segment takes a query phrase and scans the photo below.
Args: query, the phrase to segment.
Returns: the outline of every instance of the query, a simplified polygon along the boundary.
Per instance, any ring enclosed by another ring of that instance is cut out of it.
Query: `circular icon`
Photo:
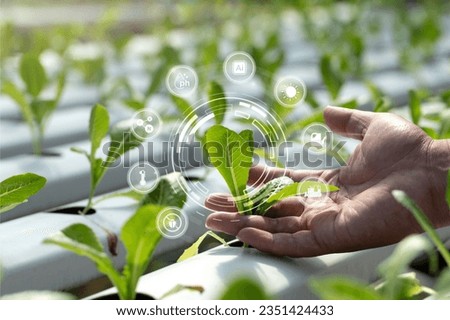
[[[188,219],[186,215],[179,209],[175,207],[167,207],[158,214],[157,219],[157,228],[160,234],[164,237],[169,239],[173,239],[178,238],[185,234],[188,226]]]
[[[303,131],[301,140],[305,147],[309,150],[319,153],[323,153],[327,151],[327,146],[331,146],[333,137],[332,131],[325,125],[321,123],[313,123],[305,128]]]
[[[180,172],[186,177],[195,177],[190,169],[195,168],[203,169],[197,176],[202,176],[207,173],[212,165],[207,154],[204,143],[200,138],[215,122],[217,115],[206,107],[212,101],[205,101],[194,107],[191,115],[186,116],[177,128],[173,130],[170,140],[174,142],[170,147],[170,153],[172,170]],[[257,145],[264,146],[265,156],[260,157],[255,154],[252,158],[253,164],[270,164],[271,159],[276,159],[279,152],[276,141],[283,145],[287,144],[283,123],[276,115],[271,113],[269,108],[261,102],[241,97],[230,96],[215,99],[215,105],[227,104],[227,116],[234,121],[239,121],[243,124],[242,129],[249,129],[255,132],[254,140]],[[208,209],[204,204],[205,198],[212,193],[221,192],[226,185],[217,177],[218,181],[198,179],[189,179],[185,182],[179,181],[180,185],[192,201],[200,208]],[[270,170],[265,170],[255,182],[255,186],[267,180],[270,174]],[[233,153],[233,148],[240,153],[246,152],[245,145],[233,144],[228,150]],[[211,153],[219,152],[221,147],[211,143]],[[290,151],[286,151],[283,156],[289,159]],[[234,208],[234,203],[230,201],[230,206]],[[205,215],[199,211],[199,215]],[[222,207],[226,206],[221,202]]]
[[[254,60],[247,52],[234,52],[227,57],[223,65],[223,70],[226,77],[231,81],[236,83],[240,83],[248,81],[254,76],[256,69]]]
[[[144,194],[149,192],[153,190],[156,186],[158,182],[159,177],[159,173],[157,169],[148,163],[146,162],[140,162],[142,163],[137,163],[130,168],[128,172],[127,178],[129,186],[134,190],[140,193]]]
[[[182,65],[171,68],[166,78],[166,86],[169,91],[173,94],[177,96],[188,96],[192,94],[196,89],[198,85],[198,78],[197,74],[194,69],[188,66]]]
[[[291,107],[296,105],[300,103],[305,99],[307,90],[305,84],[301,79],[294,77],[286,77],[277,81],[274,90],[274,94],[277,101],[282,105],[287,107]]]
[[[142,110],[136,113],[135,113],[132,119],[132,133],[138,138],[144,140],[156,136],[160,129],[162,125],[162,121],[158,114],[150,110]]]
[[[306,206],[314,207],[323,206],[328,198],[329,192],[328,185],[323,179],[314,177],[309,177],[302,180],[299,184],[297,188],[297,194],[299,195],[299,199],[302,204]]]

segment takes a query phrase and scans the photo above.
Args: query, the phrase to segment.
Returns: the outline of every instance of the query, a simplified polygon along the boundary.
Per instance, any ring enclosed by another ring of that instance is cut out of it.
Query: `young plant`
[[[62,94],[65,84],[65,72],[61,72],[57,80],[56,91],[53,99],[45,99],[41,97],[41,93],[45,87],[50,84],[45,70],[40,62],[38,57],[31,54],[24,54],[20,61],[19,71],[22,80],[25,85],[25,91],[20,90],[13,82],[7,81],[2,86],[2,92],[12,98],[17,104],[21,111],[22,115],[30,130],[33,144],[33,152],[37,155],[42,155],[42,146],[47,122],[53,112],[57,106]]]
[[[381,281],[374,285],[369,285],[357,280],[340,276],[331,276],[317,279],[313,279],[310,283],[311,288],[320,298],[327,299],[372,299],[414,299],[426,295],[439,299],[448,299],[450,296],[450,253],[441,240],[426,216],[414,202],[403,191],[395,190],[392,193],[395,199],[412,213],[417,221],[428,235],[431,240],[431,242],[423,236],[413,235],[406,238],[399,243],[390,257],[379,266],[378,270],[381,277]],[[447,266],[440,274],[433,289],[421,285],[414,272],[405,273],[412,260],[424,251],[429,253],[432,268],[437,266],[437,261],[432,242],[438,250],[446,262]]]
[[[110,130],[109,129],[109,114],[105,107],[96,104],[91,111],[89,126],[89,135],[91,142],[91,148],[90,152],[74,147],[70,150],[85,155],[90,164],[91,178],[89,197],[87,205],[80,214],[84,215],[92,208],[94,195],[97,188],[105,174],[108,168],[112,166],[116,160],[130,150],[139,146],[143,141],[131,132],[131,124],[128,120],[117,124]],[[98,158],[96,155],[101,143],[106,136],[109,131],[110,143],[106,159]]]
[[[225,181],[234,199],[238,212],[243,215],[264,215],[274,205],[278,202],[289,197],[306,193],[309,187],[317,188],[322,192],[330,192],[340,190],[335,186],[329,185],[318,182],[310,181],[306,181],[302,183],[297,183],[288,177],[284,176],[271,180],[257,190],[251,191],[247,190],[247,183],[249,176],[250,169],[252,165],[254,148],[253,133],[250,129],[237,133],[221,125],[215,125],[207,130],[203,140],[203,148],[208,154],[210,163],[217,169]],[[186,249],[178,261],[184,260],[196,255],[202,242],[208,235],[213,237],[223,243],[226,242],[221,238],[210,230],[203,235],[192,245]]]
[[[44,177],[37,175],[33,173],[26,173],[24,174],[16,175],[6,179],[0,182],[0,214],[10,210],[23,203],[27,202],[30,197],[35,194],[44,187],[46,183],[46,179]]]
[[[136,289],[139,279],[148,268],[152,255],[162,237],[157,228],[157,217],[160,212],[169,207],[175,207],[182,208],[186,200],[186,195],[177,181],[173,176],[169,175],[160,179],[156,188],[143,199],[143,205],[139,207],[132,217],[122,227],[120,237],[127,252],[125,266],[121,272],[115,268],[112,260],[106,252],[103,246],[92,229],[86,225],[78,223],[69,226],[52,236],[44,240],[44,243],[55,244],[79,255],[87,257],[95,263],[99,272],[105,274],[116,288],[121,300],[133,300],[136,296]],[[200,287],[187,287],[178,285],[175,289],[170,290],[170,294],[185,288],[202,291]]]

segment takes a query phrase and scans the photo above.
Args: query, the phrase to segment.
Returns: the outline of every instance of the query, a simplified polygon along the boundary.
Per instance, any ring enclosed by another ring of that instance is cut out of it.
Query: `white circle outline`
[[[307,88],[305,82],[301,79],[297,77],[291,76],[285,76],[287,77],[280,78],[276,83],[274,87],[274,95],[277,101],[282,105],[286,107],[294,107],[299,104],[303,103],[306,97],[307,93]],[[282,83],[283,82],[288,80],[291,80],[297,82],[299,82],[303,89],[303,93],[301,99],[298,101],[294,103],[287,103],[282,100],[279,96],[278,91],[279,91],[279,87]]]
[[[130,188],[137,192],[142,194],[146,194],[154,190],[156,187],[158,183],[160,178],[160,174],[158,170],[148,162],[138,162],[133,165],[133,166],[129,168],[127,175],[127,181]],[[131,181],[131,174],[133,170],[137,167],[143,167],[148,166],[155,170],[154,171],[156,176],[156,178],[153,184],[150,188],[143,190],[135,187],[133,183]]]
[[[306,141],[306,140],[305,136],[308,129],[315,126],[319,126],[325,129],[327,131],[325,132],[330,132],[331,134],[332,141],[327,141],[327,145],[328,143],[332,143],[333,139],[333,133],[331,129],[329,127],[322,123],[316,122],[313,123],[307,126],[302,130],[301,141],[302,144],[305,145],[311,141]],[[322,154],[326,153],[327,149],[325,145],[325,148],[318,148],[315,150],[313,151],[317,154]]]
[[[303,196],[299,191],[300,190],[303,183],[307,181],[314,181],[329,185],[326,181],[319,177],[306,177],[299,182],[297,189],[297,195],[298,197],[300,202],[306,207],[320,207],[327,203],[326,202],[326,201],[329,197],[330,191],[328,190],[324,193],[322,193],[322,195],[319,199],[319,201],[308,201],[309,198]]]
[[[201,102],[192,110],[190,114],[183,118],[179,126],[172,131],[171,140],[178,142],[173,145],[170,154],[173,171],[181,171],[182,172],[186,169],[179,168],[176,161],[172,161],[176,158],[176,150],[177,146],[184,141],[189,141],[185,138],[190,134],[191,127],[192,116],[197,114],[197,110],[202,110],[203,107],[211,101],[207,100]],[[273,125],[280,136],[280,141],[286,142],[287,140],[284,130],[283,124],[276,114],[270,113],[267,109],[263,107],[264,102],[249,96],[246,97],[231,95],[226,97],[226,101],[236,100],[236,103],[240,105],[241,101],[247,105],[252,105],[257,107],[270,119],[274,121]],[[178,181],[179,185],[186,193],[188,197],[201,207],[210,210],[205,207],[204,203],[191,194],[196,192],[201,189],[193,184],[188,188],[180,181]],[[265,171],[254,185],[256,185],[267,178],[268,172]],[[196,118],[198,124],[204,116],[205,117],[211,113],[211,112]],[[216,100],[222,100],[225,98],[217,98]],[[285,173],[289,168],[284,168]],[[199,185],[202,185],[201,181]],[[288,157],[287,153],[285,156]]]
[[[188,226],[189,222],[187,215],[183,211],[176,207],[171,206],[167,207],[159,212],[156,218],[156,226],[159,233],[165,238],[170,239],[174,239],[178,238],[182,236],[186,233]],[[177,234],[166,233],[169,231],[163,226],[161,226],[162,221],[166,216],[172,214],[178,215],[180,222],[181,220],[180,228],[177,228]],[[178,234],[178,229],[179,231],[182,225],[182,229]],[[177,213],[172,213],[175,211]]]
[[[155,112],[146,108],[135,113],[134,114],[131,119],[132,119],[132,123],[131,128],[132,134],[137,138],[141,140],[146,140],[156,136],[159,132],[162,126],[163,126],[163,122],[160,116]],[[150,133],[145,137],[142,137],[135,131],[134,124],[142,121],[142,125],[144,125],[146,121],[142,119],[138,116],[143,113],[147,116],[148,112],[149,113],[156,118],[158,125],[156,130]]]
[[[247,82],[252,79],[255,74],[256,70],[256,65],[254,60],[252,56],[246,52],[242,51],[235,51],[228,55],[225,60],[223,64],[223,71],[227,79],[235,83],[241,84],[245,82]],[[227,67],[230,60],[237,55],[242,55],[246,57],[250,62],[252,66],[252,72],[245,78],[241,80],[239,80],[235,79],[228,74]]]
[[[173,67],[172,67],[167,74],[166,77],[165,81],[166,87],[170,93],[176,96],[181,97],[185,97],[189,96],[197,89],[198,85],[198,76],[195,70],[191,67],[187,65],[177,65]],[[180,93],[173,90],[170,84],[170,80],[169,79],[172,74],[173,73],[180,70],[181,69],[186,69],[190,72],[191,72],[194,78],[194,85],[190,90],[185,93]]]

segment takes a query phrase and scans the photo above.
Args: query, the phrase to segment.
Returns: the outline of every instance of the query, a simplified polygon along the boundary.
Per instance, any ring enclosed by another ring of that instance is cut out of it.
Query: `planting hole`
[[[80,206],[76,206],[74,207],[62,208],[51,211],[48,212],[51,213],[56,213],[69,214],[73,214],[77,215],[80,214],[81,211],[83,211],[84,207]],[[96,213],[96,210],[91,208],[91,210],[90,208],[86,214],[87,215],[91,215]]]

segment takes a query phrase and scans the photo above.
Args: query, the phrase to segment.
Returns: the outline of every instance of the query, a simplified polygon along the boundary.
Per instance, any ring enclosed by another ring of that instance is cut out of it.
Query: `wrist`
[[[450,169],[450,139],[442,139],[440,140],[433,140],[430,148],[428,157],[432,166],[440,169],[446,171]]]

